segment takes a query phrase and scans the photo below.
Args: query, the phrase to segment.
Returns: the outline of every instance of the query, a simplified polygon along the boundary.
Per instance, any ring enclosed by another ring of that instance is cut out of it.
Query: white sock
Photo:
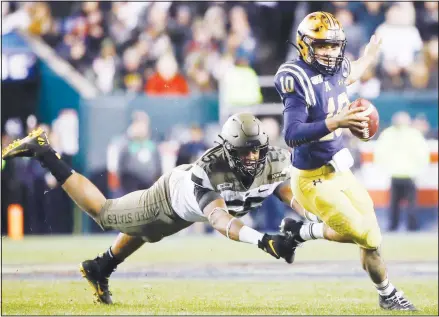
[[[384,281],[378,284],[375,284],[375,286],[380,296],[387,296],[391,294],[395,289],[395,288],[392,283],[389,282],[389,281],[387,277]]]
[[[304,215],[306,219],[312,222],[318,222],[318,223],[322,222],[322,220],[314,214],[310,212],[305,210],[305,215]]]
[[[324,227],[324,223],[315,223],[312,222],[308,223],[304,223],[301,228],[300,231],[300,236],[303,240],[307,241],[308,240],[320,239],[324,239],[323,232]]]
[[[242,242],[258,245],[258,241],[261,241],[263,237],[263,234],[255,230],[254,229],[244,225],[240,230],[239,233],[239,240]]]

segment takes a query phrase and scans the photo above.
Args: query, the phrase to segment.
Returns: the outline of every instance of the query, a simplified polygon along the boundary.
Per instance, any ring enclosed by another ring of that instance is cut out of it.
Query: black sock
[[[103,255],[103,260],[104,260],[106,265],[110,268],[114,268],[118,265],[124,261],[119,259],[112,253],[111,248],[111,246]]]
[[[39,155],[39,159],[43,166],[49,170],[61,185],[66,181],[68,177],[74,173],[70,166],[61,159],[57,155],[55,151],[50,149]]]

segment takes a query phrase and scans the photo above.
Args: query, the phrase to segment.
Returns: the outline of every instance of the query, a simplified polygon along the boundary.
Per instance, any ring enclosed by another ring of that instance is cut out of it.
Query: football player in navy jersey
[[[292,157],[291,178],[291,188],[295,198],[305,209],[319,217],[324,223],[304,223],[285,218],[280,229],[291,234],[300,242],[318,238],[341,242],[353,242],[360,246],[362,266],[378,289],[380,306],[385,309],[396,310],[415,310],[414,306],[388,280],[386,267],[380,255],[381,233],[376,217],[372,200],[367,191],[356,179],[350,170],[353,163],[353,158],[348,149],[344,147],[341,135],[344,127],[360,132],[367,124],[368,118],[360,115],[364,108],[349,109],[350,102],[345,87],[356,81],[378,56],[380,49],[381,41],[373,35],[362,57],[355,61],[350,62],[345,58],[344,53],[347,42],[341,23],[331,14],[324,12],[313,12],[305,17],[298,27],[296,42],[300,57],[296,60],[286,62],[280,66],[275,76],[275,85],[284,105],[283,117],[285,142],[295,150]]]

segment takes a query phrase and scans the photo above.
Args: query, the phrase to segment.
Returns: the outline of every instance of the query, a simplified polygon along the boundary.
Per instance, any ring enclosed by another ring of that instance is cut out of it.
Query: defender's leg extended
[[[131,236],[120,232],[113,244],[106,252],[92,260],[87,260],[81,263],[80,270],[84,278],[86,278],[95,293],[96,301],[106,304],[113,304],[112,295],[109,289],[109,280],[110,276],[116,269],[118,265],[142,246],[145,242],[142,237],[136,236]]]
[[[66,192],[78,206],[93,218],[102,228],[111,229],[116,229],[106,222],[103,226],[101,219],[101,212],[105,213],[104,206],[108,205],[105,197],[94,184],[82,175],[73,171],[51,147],[45,133],[41,128],[33,131],[26,137],[20,140],[15,141],[2,151],[2,158],[7,160],[16,157],[33,157],[40,161],[42,165],[50,171],[61,185]],[[91,286],[97,296],[97,301],[108,304],[112,303],[111,296],[108,286],[108,278],[115,268],[127,256],[139,248],[144,242],[141,237],[133,237],[121,234],[113,245],[115,254],[113,255],[110,248],[104,255],[100,256],[93,260],[85,261],[80,265],[80,270]]]
[[[53,150],[49,143],[46,133],[40,128],[33,131],[26,137],[20,140],[15,141],[2,151],[2,158],[6,160],[16,157],[33,157],[40,161],[43,167],[48,169],[62,186],[62,187],[81,209],[85,211],[95,220],[106,201],[105,197],[93,183],[83,176],[75,172],[61,159],[60,155]]]

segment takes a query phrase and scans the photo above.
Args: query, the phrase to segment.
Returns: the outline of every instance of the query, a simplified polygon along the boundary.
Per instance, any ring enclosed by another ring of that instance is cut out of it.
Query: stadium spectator
[[[409,78],[410,84],[413,88],[421,90],[421,89],[426,89],[429,83],[429,71],[427,65],[424,60],[425,59],[420,58],[420,59],[413,63],[410,67]]]
[[[418,113],[413,120],[412,125],[415,128],[419,130],[426,139],[430,139],[433,138],[433,132],[427,119],[425,114],[423,113]]]
[[[354,16],[352,12],[346,9],[339,9],[335,12],[335,16],[343,26],[346,36],[346,38],[349,44],[346,46],[345,53],[347,58],[351,60],[357,60],[360,56],[360,52],[362,47],[368,43],[369,38],[366,38],[366,34],[362,25],[356,24],[354,22]]]
[[[100,9],[99,2],[84,2],[82,5],[83,16],[86,22],[88,33],[87,49],[89,52],[88,54],[93,58],[98,55],[101,47],[101,44],[106,35],[103,24],[103,13]]]
[[[230,10],[229,14],[229,18],[230,22],[231,32],[229,36],[233,38],[233,41],[229,44],[234,52],[234,56],[238,54],[247,56],[248,63],[253,66],[255,59],[255,54],[257,43],[252,31],[248,18],[247,13],[242,6],[235,6]]]
[[[378,26],[384,22],[385,18],[385,10],[388,4],[384,2],[368,1],[364,1],[360,2],[357,2],[357,6],[353,10],[355,17],[356,22],[364,29],[365,35],[367,39],[371,37],[375,32]]]
[[[377,28],[376,33],[382,40],[382,57],[383,55],[382,65],[384,73],[383,85],[387,88],[403,88],[408,86],[407,81],[407,77],[411,69],[410,67],[416,60],[417,54],[422,50],[422,41],[418,29],[414,26],[415,18],[415,14],[413,4],[406,2],[392,5],[386,13],[386,21]]]
[[[190,81],[192,87],[203,92],[208,91],[212,91],[215,87],[213,75],[215,71],[215,65],[219,63],[220,56],[220,48],[219,44],[213,41],[209,32],[206,26],[206,21],[198,17],[193,23],[192,27],[193,39],[186,45],[185,52],[185,71]]]
[[[172,54],[166,54],[159,58],[157,62],[156,71],[151,77],[147,79],[147,82],[144,89],[148,95],[157,95],[161,96],[166,95],[187,95],[189,92],[189,88],[185,78],[182,74],[178,72],[178,66],[177,62]]]
[[[436,37],[431,38],[424,46],[424,58],[426,65],[428,69],[429,77],[428,88],[437,90],[438,88],[438,38],[436,34]]]
[[[129,20],[124,19],[123,15],[119,14],[121,2],[113,2],[111,9],[106,19],[106,23],[110,37],[115,43],[118,54],[122,54],[124,49],[128,47],[130,43],[130,41],[134,35],[134,31],[130,27]]]
[[[389,231],[394,231],[398,229],[401,210],[400,204],[405,198],[408,202],[407,214],[408,216],[407,230],[417,230],[418,226],[416,214],[416,187],[415,180],[429,163],[430,157],[430,153],[428,145],[423,135],[415,127],[411,126],[411,119],[408,113],[404,112],[397,112],[392,119],[392,126],[384,130],[379,137],[377,141],[374,155],[376,162],[382,169],[384,173],[390,174],[391,178],[391,201],[389,217]]]
[[[288,149],[288,147],[285,142],[283,136],[281,135],[280,124],[274,117],[266,117],[261,119],[263,129],[265,130],[268,135],[270,141],[270,145],[273,146],[277,146],[283,148]]]
[[[191,11],[189,7],[185,5],[179,5],[177,8],[176,17],[169,20],[168,28],[167,29],[171,40],[174,46],[176,59],[179,65],[184,65],[184,48],[187,42],[189,42],[192,36],[191,25],[192,15]]]
[[[153,4],[152,4],[147,13],[147,22],[139,36],[139,39],[148,43],[149,49],[148,53],[151,59],[155,61],[164,55],[173,51],[172,43],[170,37],[166,31],[168,23],[168,7],[162,3],[158,2]]]
[[[20,5],[15,11],[11,10],[13,2],[2,2],[2,19],[1,24],[2,34],[6,34],[11,32],[16,29],[23,30],[27,30],[32,22],[31,15],[31,11],[34,4],[30,2],[22,3]]]
[[[128,127],[125,141],[120,147],[117,171],[120,179],[120,184],[124,194],[137,190],[149,188],[162,174],[161,161],[156,142],[150,139],[150,120],[148,115],[142,111],[137,111],[133,113],[133,120],[130,126]]]
[[[100,55],[93,61],[92,68],[94,72],[95,81],[96,85],[102,93],[106,94],[111,92],[115,89],[114,84],[119,62],[114,45],[110,39],[106,39],[108,40],[103,41]]]
[[[237,55],[236,58],[235,66],[229,68],[224,76],[223,82],[224,90],[224,99],[226,104],[233,106],[249,106],[258,104],[262,102],[262,95],[258,77],[254,69],[250,67],[247,55]]]
[[[203,139],[204,137],[204,132],[199,126],[193,125],[190,130],[190,134],[191,138],[190,141],[181,145],[178,151],[176,162],[176,166],[184,164],[188,164],[192,163],[202,155],[208,148]]]
[[[438,1],[426,1],[422,3],[424,7],[417,11],[417,25],[419,29],[422,39],[428,41],[433,37],[437,37],[438,29],[439,25],[438,20]]]
[[[119,82],[118,86],[123,88],[125,90],[131,91],[140,92],[142,87],[142,75],[143,71],[140,64],[140,56],[138,52],[135,47],[129,47],[124,51],[123,58],[123,64],[121,69],[118,74],[119,74]]]
[[[42,35],[48,33],[52,26],[53,20],[51,13],[50,8],[47,3],[43,2],[38,2],[30,7],[30,15],[31,21],[28,27],[28,31],[32,34],[38,35]]]

